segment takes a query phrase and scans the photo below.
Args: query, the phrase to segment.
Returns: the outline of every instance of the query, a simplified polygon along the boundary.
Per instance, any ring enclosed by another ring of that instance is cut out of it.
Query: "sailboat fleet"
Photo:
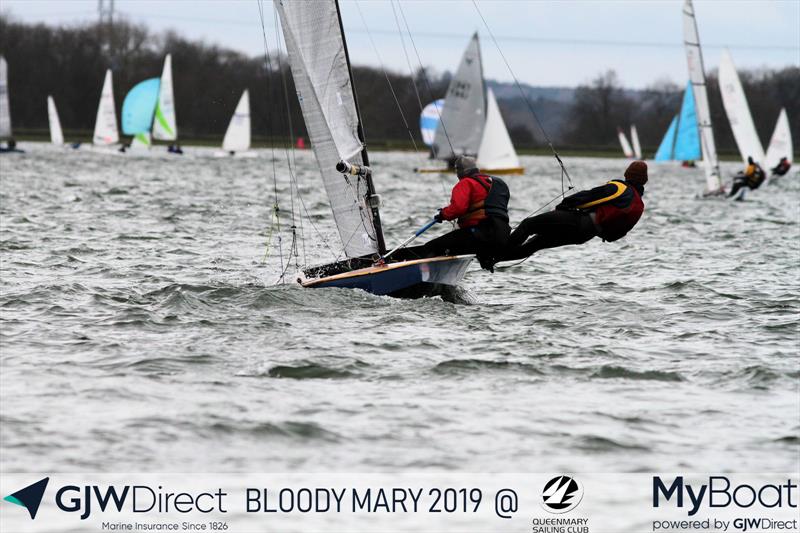
[[[297,96],[341,244],[341,261],[303,269],[297,280],[305,287],[335,287],[360,288],[375,294],[410,296],[440,294],[458,285],[474,256],[419,257],[410,247],[396,254],[386,246],[380,216],[380,202],[375,179],[381,173],[370,164],[338,1],[308,2],[301,0],[283,0],[276,5]],[[484,174],[521,174],[524,170],[514,147],[494,93],[484,79],[480,42],[477,32],[471,37],[443,99],[435,100],[420,110],[420,133],[432,159],[449,164],[417,169],[421,172],[445,172],[459,155],[473,156]],[[724,194],[710,112],[702,50],[692,0],[683,1],[683,35],[689,77],[679,112],[673,117],[655,155],[655,161],[702,161],[705,177],[704,195]],[[173,84],[171,55],[167,53],[160,77],[143,80],[130,89],[122,102],[121,133],[132,137],[131,150],[147,152],[155,139],[174,143],[169,151],[179,151]],[[786,109],[781,110],[766,153],[761,146],[741,83],[729,52],[723,51],[719,69],[719,84],[725,111],[743,162],[750,158],[770,167],[791,156],[793,147]],[[250,94],[246,88],[241,95],[216,156],[252,156]],[[116,147],[120,141],[111,69],[105,73],[91,144],[98,148]],[[0,55],[0,140],[11,138],[7,64]],[[625,157],[642,159],[642,149],[635,124],[630,126],[630,142],[621,128],[616,132]],[[64,137],[54,98],[49,95],[47,105],[52,145],[64,145]]]
[[[421,131],[423,139],[428,138],[432,142],[426,142],[431,148],[431,158],[451,163],[458,156],[467,155],[476,157],[479,166],[483,172],[493,174],[521,174],[525,171],[521,166],[492,89],[487,87],[484,79],[479,39],[477,31],[472,37],[463,55],[459,66],[448,87],[445,99],[430,103],[421,113]],[[447,167],[420,168],[419,172],[450,172],[452,164]]]

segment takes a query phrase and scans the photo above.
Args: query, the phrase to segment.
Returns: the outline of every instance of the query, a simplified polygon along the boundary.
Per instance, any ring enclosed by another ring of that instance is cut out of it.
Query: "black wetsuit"
[[[501,261],[523,259],[540,250],[562,246],[582,244],[599,235],[606,240],[618,240],[628,231],[613,235],[604,235],[601,227],[592,220],[592,215],[601,205],[605,204],[621,209],[628,209],[636,199],[634,188],[640,198],[645,193],[642,186],[624,182],[627,187],[624,192],[616,196],[619,187],[613,182],[588,190],[579,192],[566,198],[552,211],[523,220],[510,236],[508,248],[502,255]],[[640,214],[631,219],[630,228],[637,222]]]
[[[771,169],[772,174],[776,176],[783,176],[788,172],[791,167],[791,165],[786,158],[782,158],[780,162],[775,167]]]

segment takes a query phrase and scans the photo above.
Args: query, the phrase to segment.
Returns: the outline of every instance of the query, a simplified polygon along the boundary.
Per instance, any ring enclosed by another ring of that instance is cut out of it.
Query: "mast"
[[[358,122],[357,127],[357,135],[362,144],[361,156],[363,165],[369,169],[369,158],[367,150],[363,128],[361,115],[356,92],[345,34],[338,0],[334,0],[342,39],[343,46],[356,112]],[[387,251],[384,238],[379,211],[379,196],[376,194],[371,172],[367,172],[365,177],[367,185],[367,193],[365,200],[371,211],[378,247],[379,254],[384,255]]]

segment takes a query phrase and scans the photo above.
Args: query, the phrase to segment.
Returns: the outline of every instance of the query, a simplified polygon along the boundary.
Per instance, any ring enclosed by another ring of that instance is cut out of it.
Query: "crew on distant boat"
[[[740,172],[735,176],[732,188],[728,196],[733,197],[737,195],[742,188],[746,186],[752,190],[759,188],[766,178],[766,174],[759,164],[755,162],[752,157],[748,157],[748,163],[744,172]]]
[[[789,169],[791,168],[791,164],[787,157],[782,157],[777,165],[771,169],[772,175],[775,176],[783,176],[788,173]]]
[[[15,139],[9,138],[7,142],[5,147],[0,146],[0,153],[25,153],[25,151],[20,149],[16,148],[16,143]]]
[[[174,143],[169,145],[168,149],[168,153],[176,154],[178,155],[182,155],[183,151],[178,143]]]
[[[570,245],[583,244],[597,236],[608,242],[619,240],[627,234],[638,222],[644,210],[642,198],[644,194],[644,186],[648,180],[648,172],[646,163],[642,161],[633,161],[624,173],[625,180],[613,180],[604,185],[568,196],[552,211],[523,220],[510,236],[509,245],[499,260],[503,261],[523,259],[542,249]]]
[[[459,182],[452,188],[450,204],[438,211],[434,218],[438,223],[447,220],[457,220],[460,228],[430,241],[423,246],[423,253],[428,257],[448,255],[476,254],[482,267],[491,271],[497,254],[505,248],[510,234],[508,207],[510,192],[506,183],[499,178],[480,173],[475,159],[467,156],[459,156],[454,163]]]

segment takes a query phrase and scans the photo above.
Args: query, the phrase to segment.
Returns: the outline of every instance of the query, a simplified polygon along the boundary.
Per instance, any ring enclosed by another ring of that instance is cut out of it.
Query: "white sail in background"
[[[640,160],[642,159],[642,152],[639,138],[637,129],[635,125],[631,125],[631,139],[633,150],[633,154],[635,159]]]
[[[158,101],[153,122],[152,137],[159,140],[177,140],[177,128],[174,104],[171,59],[171,54],[167,54],[165,60],[161,78]]]
[[[765,158],[765,170],[773,169],[780,161],[784,156],[791,162],[793,158],[793,146],[788,119],[785,108],[782,108],[769,144]]]
[[[520,162],[511,140],[497,103],[496,99],[492,90],[488,88],[487,95],[488,105],[487,103],[486,121],[480,146],[478,152],[477,164],[482,169],[507,169],[520,167]]]
[[[149,132],[144,133],[140,133],[133,136],[130,147],[134,151],[144,151],[149,150],[152,143],[151,137]]]
[[[625,157],[629,158],[633,158],[634,154],[633,150],[629,142],[622,129],[618,127],[618,139]]]
[[[55,145],[64,145],[64,138],[56,106],[52,96],[48,95],[47,100],[49,125],[51,138],[51,143]]]
[[[93,138],[93,145],[109,145],[119,143],[119,136],[113,92],[112,73],[109,68],[106,73],[99,103]]]
[[[359,120],[353,93],[336,3],[332,1],[310,2],[303,0],[283,0],[275,4],[279,14],[294,82],[308,133],[346,255],[352,257],[378,253],[377,236],[370,210],[366,205],[367,181],[354,176],[346,178],[336,170],[336,164],[342,159],[361,164],[362,145],[357,132]]]
[[[251,126],[249,96],[248,90],[245,90],[241,96],[230,122],[224,138],[222,147],[225,151],[234,152],[245,151],[250,148],[251,140]]]
[[[437,159],[447,160],[458,155],[477,155],[483,136],[486,108],[486,98],[478,34],[475,33],[467,47],[457,70],[449,85],[441,115],[441,120],[436,130],[432,149]]]
[[[719,68],[719,83],[723,104],[742,159],[745,164],[750,156],[759,164],[764,164],[764,152],[755,127],[745,94],[731,57],[727,50],[723,50]]]
[[[721,178],[710,113],[702,54],[692,1],[685,0],[683,11],[683,28],[685,49],[690,80],[692,84],[695,103],[697,121],[700,134],[704,168],[706,177],[706,193],[715,193],[724,190]]]
[[[11,138],[11,123],[8,86],[7,65],[5,58],[0,55],[0,138]]]

